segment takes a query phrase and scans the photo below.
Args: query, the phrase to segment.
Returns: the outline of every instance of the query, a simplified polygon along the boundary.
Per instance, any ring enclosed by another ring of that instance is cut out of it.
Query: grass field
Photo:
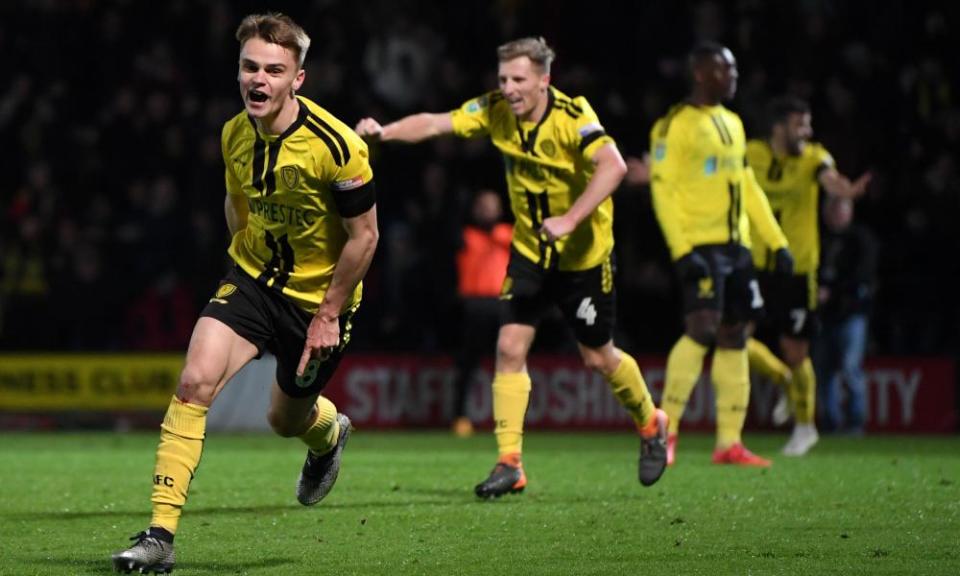
[[[471,487],[488,472],[495,452],[490,434],[460,441],[442,433],[374,433],[360,430],[351,437],[336,490],[316,508],[298,506],[292,491],[304,452],[297,442],[266,436],[210,435],[178,534],[176,575],[277,575],[566,574],[629,575],[740,574],[945,574],[960,574],[960,438],[827,438],[804,460],[777,458],[772,470],[735,469],[709,465],[710,436],[682,436],[678,462],[653,488],[644,489],[636,480],[636,441],[629,435],[529,433],[525,461],[530,483],[525,493],[489,502],[475,500]],[[112,573],[108,556],[147,524],[156,434],[3,434],[0,438],[0,575],[79,575]],[[758,452],[774,455],[785,439],[781,436],[752,436],[748,443]]]

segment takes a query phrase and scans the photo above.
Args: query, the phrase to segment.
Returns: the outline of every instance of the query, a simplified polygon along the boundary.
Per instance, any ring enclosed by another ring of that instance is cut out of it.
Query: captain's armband
[[[332,188],[332,192],[339,216],[346,218],[352,218],[360,215],[366,212],[372,208],[376,201],[376,197],[374,181],[372,180],[357,187],[349,188],[338,188],[335,182]]]

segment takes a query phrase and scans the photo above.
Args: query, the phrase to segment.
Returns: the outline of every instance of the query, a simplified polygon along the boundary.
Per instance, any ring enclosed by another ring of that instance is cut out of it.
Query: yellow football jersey
[[[816,271],[819,263],[819,233],[818,218],[819,190],[818,177],[822,169],[834,167],[834,159],[821,144],[807,143],[800,155],[777,156],[766,141],[750,140],[747,146],[748,159],[779,223],[789,242],[795,261],[795,274],[808,274]],[[773,269],[772,249],[761,241],[754,243],[752,250],[755,267],[761,269]]]
[[[555,88],[549,87],[547,111],[538,123],[520,122],[500,92],[494,91],[468,101],[451,113],[453,132],[460,137],[488,136],[503,155],[511,207],[515,218],[513,246],[520,254],[546,268],[557,268],[561,270],[583,270],[595,267],[606,261],[613,248],[612,220],[613,216],[613,201],[608,197],[568,236],[550,244],[540,237],[539,230],[545,218],[564,214],[582,194],[594,172],[592,157],[600,147],[615,142],[604,130],[591,106],[584,97],[570,98]]]
[[[755,220],[759,234],[767,238],[768,243],[778,248],[786,246],[786,242],[746,160],[746,141],[743,126],[739,116],[722,106],[697,106],[681,102],[656,122],[651,133],[651,184],[656,214],[674,260],[683,256],[695,246],[710,244],[737,243],[749,247],[751,243],[749,220]]]
[[[315,312],[322,301],[347,238],[333,194],[360,188],[373,180],[366,144],[353,130],[312,101],[298,96],[300,109],[296,121],[280,136],[261,134],[252,118],[244,111],[225,123],[222,134],[222,153],[226,167],[225,174],[227,193],[245,196],[249,210],[247,226],[235,234],[228,253],[244,271],[265,285],[279,290],[306,311]],[[355,306],[361,298],[363,285],[359,285],[345,304],[345,309]]]

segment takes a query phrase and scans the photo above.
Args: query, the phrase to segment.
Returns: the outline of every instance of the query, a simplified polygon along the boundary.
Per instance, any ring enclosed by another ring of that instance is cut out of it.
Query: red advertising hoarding
[[[358,425],[383,428],[444,426],[452,419],[455,371],[449,358],[410,355],[347,355],[325,393]],[[869,360],[866,366],[868,401],[868,430],[872,432],[905,432],[948,433],[956,430],[955,378],[953,361],[946,359],[882,358]],[[609,390],[603,378],[584,368],[578,358],[562,356],[537,356],[530,359],[529,368],[533,384],[526,422],[529,428],[614,430],[628,428],[631,422]],[[692,395],[683,419],[683,429],[713,430],[714,425],[713,396],[708,374],[704,374]],[[476,372],[467,407],[468,416],[482,427],[491,427],[490,363]],[[747,426],[756,429],[769,428],[772,408],[778,391],[766,382],[754,382]],[[663,387],[664,360],[659,358],[637,358],[646,380],[657,402]]]

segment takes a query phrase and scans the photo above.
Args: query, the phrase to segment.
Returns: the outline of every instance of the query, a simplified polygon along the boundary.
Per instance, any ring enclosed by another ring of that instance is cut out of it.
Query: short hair
[[[793,114],[809,114],[811,110],[809,104],[801,98],[789,95],[784,95],[774,99],[767,105],[766,115],[768,126],[772,129],[773,125],[779,123],[786,121],[789,116]]]
[[[526,56],[546,74],[550,73],[551,64],[555,57],[555,51],[548,45],[543,37],[526,37],[508,42],[498,47],[497,52],[499,62],[505,62],[519,57]]]
[[[311,40],[304,30],[288,16],[278,12],[262,14],[252,14],[245,17],[236,31],[236,38],[242,46],[247,41],[254,37],[258,37],[269,43],[277,44],[293,52],[299,67],[302,68]]]
[[[700,41],[692,48],[688,55],[688,67],[691,73],[695,67],[708,58],[719,55],[722,56],[723,52],[728,49],[723,45],[713,41]]]

